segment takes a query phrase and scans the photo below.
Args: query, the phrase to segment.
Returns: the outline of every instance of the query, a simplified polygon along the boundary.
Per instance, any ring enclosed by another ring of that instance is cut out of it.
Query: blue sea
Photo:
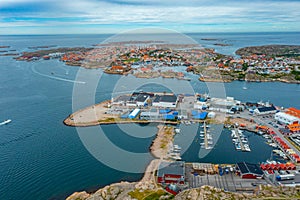
[[[15,61],[12,57],[0,56],[0,122],[12,118],[12,123],[0,127],[0,199],[63,199],[74,192],[83,190],[92,191],[105,185],[123,180],[136,181],[140,179],[143,171],[152,158],[148,151],[157,130],[157,124],[140,125],[136,124],[98,126],[78,129],[64,125],[63,120],[76,108],[82,108],[89,105],[91,101],[98,102],[111,98],[116,85],[121,86],[116,90],[125,92],[134,84],[138,90],[153,91],[172,91],[168,86],[184,89],[187,81],[157,78],[137,87],[136,83],[144,83],[145,79],[138,79],[130,75],[125,77],[114,75],[103,74],[101,70],[90,70],[67,66],[56,60],[28,62]],[[228,130],[221,130],[221,137],[226,139],[218,141],[216,147],[209,154],[201,156],[196,138],[199,131],[197,125],[182,126],[182,139],[179,134],[175,139],[176,143],[184,146],[183,141],[188,137],[191,145],[186,148],[183,158],[187,161],[230,163],[239,161],[260,162],[269,158],[272,149],[258,136],[248,132],[249,142],[253,144],[253,151],[249,153],[236,152],[228,136]],[[222,85],[212,84],[218,88],[222,88],[227,96],[232,96],[241,101],[269,101],[279,106],[300,108],[300,85],[280,83],[247,83],[236,81]],[[216,49],[220,53],[231,55],[240,47],[270,44],[295,44],[300,45],[299,33],[226,33],[202,34],[186,34],[203,46]],[[112,35],[38,35],[34,36],[0,36],[0,45],[10,45],[10,50],[23,51],[33,51],[27,47],[47,45],[57,45],[57,47],[69,47],[82,46],[89,47],[110,37]],[[77,103],[73,99],[75,84],[67,80],[75,80],[78,73],[95,74],[100,77],[92,94],[85,90],[82,91],[80,98],[90,100]],[[191,80],[188,84],[194,92],[202,93],[210,92],[209,86],[197,80],[197,76],[190,74],[186,74]],[[223,47],[214,45],[214,43],[226,43],[232,45]],[[216,41],[200,40],[203,38],[216,38]],[[130,157],[124,157],[123,152],[131,152]],[[91,154],[96,147],[101,149],[95,154]],[[112,144],[115,148],[111,150],[108,144]],[[246,84],[248,90],[241,89]],[[98,158],[103,158],[101,163]]]

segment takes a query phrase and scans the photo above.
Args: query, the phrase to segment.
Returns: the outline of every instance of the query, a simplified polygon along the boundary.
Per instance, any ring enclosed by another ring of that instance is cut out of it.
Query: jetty
[[[206,123],[206,122],[205,120],[203,125],[204,137],[204,141],[205,149],[210,149],[211,148],[208,143],[208,134],[207,136],[208,133]]]
[[[236,133],[238,141],[240,145],[242,151],[245,151],[245,148],[243,143],[241,139],[241,137],[237,128],[234,129],[234,130]]]

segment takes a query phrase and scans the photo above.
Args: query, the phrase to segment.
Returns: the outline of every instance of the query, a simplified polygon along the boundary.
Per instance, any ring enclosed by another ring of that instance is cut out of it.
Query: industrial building
[[[277,110],[274,105],[269,105],[271,106],[265,106],[259,107],[254,110],[254,114],[258,115],[262,115],[273,114],[277,112]]]
[[[284,112],[279,112],[275,114],[275,120],[276,120],[281,123],[284,124],[292,124],[298,122],[300,125],[300,110],[299,110],[295,108],[289,108]]]
[[[141,110],[137,108],[133,110],[128,116],[129,119],[133,119],[137,117]]]
[[[185,164],[183,161],[179,161],[171,162],[162,161],[159,166],[158,168],[157,175],[158,179],[157,182],[159,183],[163,183],[167,184],[172,183],[184,184],[185,182]]]
[[[242,163],[237,163],[236,166],[237,173],[242,177],[240,178],[251,179],[262,178],[264,173],[263,172],[258,164],[253,164],[245,162],[240,162]]]
[[[177,107],[178,99],[176,95],[174,94],[165,94],[163,95],[156,95],[152,103],[152,106],[156,107],[167,108],[175,108]]]
[[[240,105],[241,103],[241,102],[236,100],[232,97],[227,97],[226,99],[218,98],[212,98],[210,101],[210,103],[209,110],[223,112],[227,113],[231,113],[232,112],[231,109],[237,105]]]

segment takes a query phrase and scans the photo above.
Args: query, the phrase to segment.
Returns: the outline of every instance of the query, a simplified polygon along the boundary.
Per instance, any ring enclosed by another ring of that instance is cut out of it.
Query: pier
[[[210,147],[208,145],[208,139],[207,132],[206,121],[204,121],[203,127],[204,135],[204,139],[205,149],[210,149]]]
[[[234,128],[234,130],[235,132],[239,143],[242,151],[246,151],[243,143],[241,139],[240,134],[238,130],[238,128]]]

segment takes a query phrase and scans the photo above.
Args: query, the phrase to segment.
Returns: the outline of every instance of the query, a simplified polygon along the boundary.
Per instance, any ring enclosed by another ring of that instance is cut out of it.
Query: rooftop
[[[240,162],[242,163],[237,163],[237,165],[241,173],[242,174],[246,174],[250,173],[259,175],[263,175],[263,172],[258,164],[253,164],[245,162]]]
[[[172,163],[168,162],[162,161],[164,162],[161,162],[158,168],[158,177],[161,177],[166,174],[179,175],[184,176],[185,174],[184,166],[184,162],[182,161],[170,162]]]
[[[266,112],[278,110],[274,107],[276,106],[271,105],[273,106],[266,107],[262,107],[258,108],[258,111],[261,112]]]
[[[174,95],[164,95],[160,96],[160,102],[176,102],[177,100],[177,96],[173,94]]]

